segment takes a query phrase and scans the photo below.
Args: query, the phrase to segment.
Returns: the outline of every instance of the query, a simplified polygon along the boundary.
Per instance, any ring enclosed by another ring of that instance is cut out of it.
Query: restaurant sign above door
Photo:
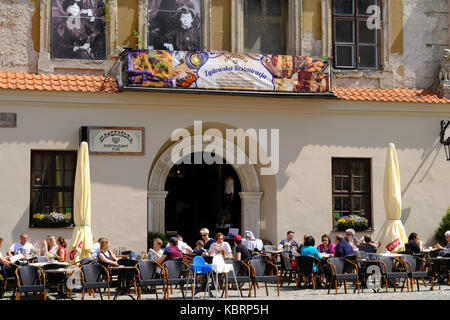
[[[145,128],[141,127],[81,127],[81,141],[85,141],[88,142],[90,154],[119,155],[145,155]]]
[[[330,62],[327,58],[302,56],[250,54],[242,53],[151,50],[130,50],[127,55],[123,55],[123,73],[124,89],[162,88],[183,89],[230,91],[262,92],[302,94],[323,94],[330,93]]]

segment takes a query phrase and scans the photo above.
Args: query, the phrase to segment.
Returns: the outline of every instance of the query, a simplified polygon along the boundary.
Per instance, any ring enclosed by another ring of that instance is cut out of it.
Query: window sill
[[[375,232],[375,229],[371,227],[368,228],[363,230],[356,230],[355,229],[356,233],[369,232]],[[332,229],[332,232],[336,233],[341,232],[345,232],[345,230],[341,230],[337,228],[333,228],[335,229]]]
[[[29,228],[32,229],[73,229],[76,227],[73,225],[68,226],[64,225],[41,225],[37,226],[33,225],[29,225]]]
[[[380,78],[384,77],[387,72],[389,72],[388,70],[384,69],[332,69],[332,75],[335,77],[352,77],[357,78],[361,77],[376,78]]]

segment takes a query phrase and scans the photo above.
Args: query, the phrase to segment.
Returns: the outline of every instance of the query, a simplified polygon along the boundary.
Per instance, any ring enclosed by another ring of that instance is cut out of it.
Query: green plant
[[[140,33],[138,31],[134,30],[132,31],[132,35],[136,40],[136,48],[139,49],[144,49],[144,40],[140,40]],[[146,29],[146,32],[148,32],[148,29]]]
[[[449,206],[446,213],[443,217],[441,222],[435,232],[434,236],[437,242],[444,246],[447,244],[444,234],[446,231],[450,230],[450,208]]]
[[[110,17],[110,13],[111,9],[110,2],[111,1],[107,0],[105,2],[104,12],[105,18],[108,23],[110,23],[111,19]]]
[[[160,238],[163,242],[163,247],[164,249],[168,242],[168,237],[163,234],[155,232],[148,232],[147,241],[147,249],[152,248],[153,246],[153,242],[155,238]]]

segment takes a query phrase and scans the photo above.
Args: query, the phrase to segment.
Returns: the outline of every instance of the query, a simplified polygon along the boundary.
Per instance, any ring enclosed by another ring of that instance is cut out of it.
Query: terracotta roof
[[[116,79],[111,77],[107,78],[103,76],[85,75],[60,75],[56,74],[46,75],[41,75],[29,73],[5,72],[0,72],[0,88],[5,89],[37,90],[41,91],[92,92],[119,92],[119,86]]]
[[[29,73],[5,72],[0,72],[0,89],[17,89],[26,90],[80,92],[109,92],[115,93],[120,91],[119,85],[116,78],[90,75],[61,75],[55,74],[45,75],[41,75]],[[395,102],[439,103],[450,103],[450,99],[440,98],[438,94],[429,90],[401,89],[385,89],[333,88],[333,92],[339,99],[351,101],[372,101]]]
[[[395,102],[406,102],[429,103],[450,103],[450,99],[441,98],[437,93],[430,90],[402,89],[370,89],[348,88],[334,88],[333,91],[339,99],[358,101],[372,101]]]

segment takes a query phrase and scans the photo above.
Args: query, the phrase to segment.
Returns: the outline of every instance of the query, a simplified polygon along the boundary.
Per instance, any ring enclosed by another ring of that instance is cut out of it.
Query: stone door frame
[[[165,200],[169,191],[165,191],[165,185],[167,177],[174,164],[171,159],[172,150],[181,143],[181,141],[173,144],[160,155],[152,168],[149,179],[147,196],[148,202],[148,231],[161,233],[165,234]],[[250,164],[249,158],[245,155],[245,164],[231,164],[239,178],[242,190],[239,194],[241,199],[241,228],[240,233],[243,234],[245,230],[249,230],[253,232],[256,238],[260,238],[261,231],[260,220],[260,203],[263,193],[260,189],[260,184],[258,175],[254,165]],[[229,157],[234,156],[235,151],[246,153],[235,144],[228,142],[221,136],[214,136],[215,139],[221,140],[223,147],[224,145],[223,153],[225,161]],[[197,151],[194,147],[194,141],[198,141],[195,135],[191,139],[192,153]],[[203,143],[202,151],[209,144]],[[205,226],[198,225],[199,230]]]

